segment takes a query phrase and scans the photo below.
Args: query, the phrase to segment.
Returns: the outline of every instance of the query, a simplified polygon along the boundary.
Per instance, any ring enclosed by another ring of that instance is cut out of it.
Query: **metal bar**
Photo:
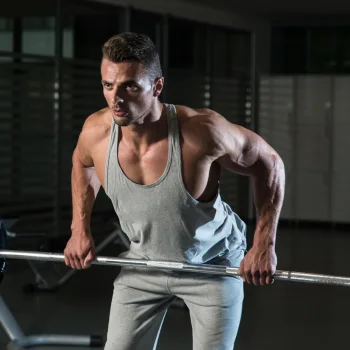
[[[34,59],[38,59],[42,60],[46,62],[52,62],[53,60],[53,58],[49,56],[33,54],[22,53],[18,52],[11,52],[0,50],[0,56],[18,58],[25,58],[29,59],[30,58]]]
[[[86,335],[80,335],[82,336],[74,335],[67,335],[44,334],[40,335],[33,335],[24,337],[13,342],[20,347],[26,348],[43,345],[54,345],[77,346],[87,346],[85,347],[94,346],[103,346],[103,341],[102,337]]]
[[[55,152],[54,163],[54,207],[54,237],[58,237],[61,230],[61,166],[62,162],[61,155],[62,154],[61,150],[62,116],[62,66],[63,44],[63,28],[62,24],[63,18],[62,0],[56,0],[55,32],[55,80],[54,84],[55,89],[54,98],[54,147]]]
[[[138,267],[164,270],[194,272],[215,275],[232,276],[238,276],[238,268],[224,266],[204,264],[194,264],[166,261],[145,260],[137,259],[113,258],[115,257],[98,256],[92,264],[97,265],[120,266]],[[315,284],[323,284],[343,286],[350,286],[350,277],[337,276],[311,273],[277,270],[274,275],[274,279],[277,280],[293,282],[301,282]],[[21,251],[0,250],[0,258],[49,261],[54,262],[64,262],[64,255],[55,253],[27,252]]]
[[[336,99],[335,92],[335,84],[336,84],[334,75],[331,77],[330,96],[330,103],[331,105],[329,113],[328,122],[329,131],[328,148],[328,175],[329,173],[327,186],[328,194],[328,217],[331,222],[335,225],[336,219],[333,215],[333,209],[334,199],[333,192],[335,188],[334,183],[334,165],[335,151],[334,153],[335,145],[335,139],[336,137],[334,132],[335,128],[335,119],[336,115],[335,108]]]
[[[128,32],[131,31],[131,23],[132,7],[130,6],[126,6],[123,15],[124,13],[123,20],[123,24],[124,32]]]
[[[17,185],[21,182],[21,145],[20,135],[21,131],[21,99],[23,96],[23,87],[21,86],[22,82],[16,81],[18,76],[23,73],[21,66],[22,58],[19,56],[13,58],[13,68],[10,70],[11,74],[12,82],[8,84],[10,87],[17,86],[20,90],[15,92],[14,90],[10,91],[11,95],[12,118],[11,119],[12,124],[11,137],[11,160],[12,158],[11,170],[12,174],[11,179],[11,192],[12,196],[17,198],[21,196],[21,186]],[[13,29],[13,52],[22,53],[22,19],[19,17],[15,17],[13,21],[14,28]]]
[[[20,327],[11,312],[8,308],[4,301],[2,297],[0,295],[0,324],[10,339],[11,341],[19,339],[23,339],[24,335]]]
[[[292,96],[293,112],[291,120],[292,136],[292,158],[291,171],[297,173],[297,166],[299,157],[300,147],[298,147],[298,139],[299,135],[298,130],[297,113],[298,103],[301,103],[298,100],[298,91],[299,77],[292,77],[292,84],[293,82],[292,91]],[[289,176],[290,185],[292,190],[290,191],[292,198],[292,218],[295,223],[295,228],[299,223],[297,212],[298,202],[298,193],[297,188],[298,180],[298,176]],[[292,237],[296,237],[293,234]]]
[[[96,247],[95,252],[97,254],[100,252],[111,243],[116,240],[118,236],[121,231],[118,228],[110,234]],[[57,287],[65,284],[77,271],[78,270],[70,269],[57,283]]]

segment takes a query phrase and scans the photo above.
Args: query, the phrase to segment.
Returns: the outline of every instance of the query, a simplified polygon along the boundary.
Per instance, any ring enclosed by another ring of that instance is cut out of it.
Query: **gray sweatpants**
[[[193,333],[193,350],[232,350],[239,326],[241,317],[243,300],[243,283],[240,278],[201,274],[186,272],[178,272],[158,271],[124,267],[114,282],[114,292],[111,305],[106,346],[104,350],[152,350],[156,349],[159,333],[167,310],[176,297],[183,299],[189,309]],[[234,266],[239,266],[245,251],[239,250],[231,253],[229,258],[218,258],[214,264]]]

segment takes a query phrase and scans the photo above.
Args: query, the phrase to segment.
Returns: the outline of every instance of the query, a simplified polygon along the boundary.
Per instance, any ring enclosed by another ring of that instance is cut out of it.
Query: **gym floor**
[[[235,350],[267,349],[272,350],[340,349],[347,348],[347,337],[349,330],[350,290],[345,287],[289,283],[276,281],[274,285],[265,287],[245,286],[245,299],[243,315]],[[55,293],[42,293],[26,294],[21,290],[25,284],[33,281],[33,275],[25,261],[11,261],[1,287],[1,294],[26,334],[50,333],[83,334],[100,334],[105,335],[108,321],[109,305],[112,293],[112,283],[118,272],[118,268],[92,266],[89,270],[79,272],[68,284]],[[350,276],[349,232],[339,230],[287,228],[280,227],[277,244],[278,269]],[[190,350],[192,347],[190,318],[186,308],[170,308],[164,323],[157,350]],[[79,348],[67,347],[45,347],[31,349],[42,350],[74,350]],[[8,340],[5,333],[0,328],[0,349],[4,349]],[[115,245],[107,248],[109,256],[114,253]]]

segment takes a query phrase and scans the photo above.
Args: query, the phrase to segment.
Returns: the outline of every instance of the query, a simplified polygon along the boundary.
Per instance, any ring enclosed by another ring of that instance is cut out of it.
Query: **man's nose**
[[[120,104],[118,103],[123,103],[123,100],[118,93],[118,91],[116,91],[113,97],[112,103],[115,105]]]

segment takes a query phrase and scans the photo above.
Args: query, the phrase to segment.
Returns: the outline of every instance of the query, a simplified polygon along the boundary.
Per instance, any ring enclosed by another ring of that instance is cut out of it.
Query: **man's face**
[[[107,103],[112,113],[115,123],[121,126],[126,126],[132,124],[142,123],[143,119],[149,114],[153,103],[157,96],[157,87],[159,84],[158,80],[152,83],[150,79],[145,73],[142,66],[139,62],[131,62],[115,63],[103,58],[101,66],[101,71],[103,90]]]

